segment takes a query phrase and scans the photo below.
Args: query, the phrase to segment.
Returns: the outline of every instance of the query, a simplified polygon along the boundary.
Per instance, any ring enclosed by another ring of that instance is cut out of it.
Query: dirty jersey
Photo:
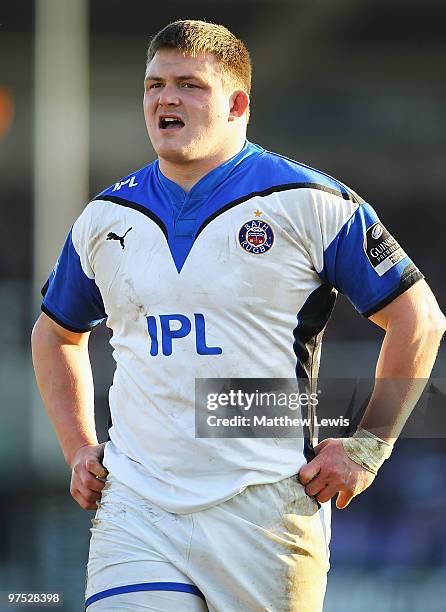
[[[423,276],[380,221],[373,209],[346,186],[326,174],[247,142],[241,152],[202,178],[188,194],[162,174],[157,161],[115,183],[91,201],[73,225],[57,263],[44,289],[43,311],[63,327],[76,332],[86,332],[105,320],[110,330],[116,369],[109,397],[112,424],[103,463],[115,477],[170,512],[185,513],[197,511],[229,499],[249,485],[276,482],[298,472],[306,460],[306,436],[289,438],[198,438],[195,434],[195,380],[201,378],[315,378],[318,367],[321,337],[339,291],[346,295],[361,314],[368,316],[385,306]]]

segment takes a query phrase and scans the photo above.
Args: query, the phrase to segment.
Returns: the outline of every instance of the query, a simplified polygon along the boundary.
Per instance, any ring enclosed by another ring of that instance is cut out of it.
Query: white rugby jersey
[[[314,169],[247,143],[241,152],[200,180],[188,194],[161,174],[157,161],[119,181],[91,201],[74,224],[44,291],[43,311],[62,326],[76,332],[88,331],[105,319],[112,332],[111,341],[116,369],[110,393],[111,426],[103,463],[116,478],[165,509],[179,514],[197,511],[232,497],[249,485],[274,482],[295,474],[305,462],[305,439],[195,438],[194,391],[196,378],[268,378],[317,377],[321,337],[339,291],[345,294],[365,317],[379,310],[423,276],[380,222],[372,208],[340,182]]]

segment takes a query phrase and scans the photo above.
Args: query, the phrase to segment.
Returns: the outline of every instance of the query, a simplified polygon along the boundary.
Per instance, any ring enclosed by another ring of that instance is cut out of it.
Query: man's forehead
[[[176,49],[159,49],[148,64],[146,70],[146,78],[150,76],[155,76],[163,78],[167,76],[179,76],[196,74],[201,76],[212,75],[221,75],[219,64],[217,58],[212,54],[204,52],[194,56],[186,54]]]

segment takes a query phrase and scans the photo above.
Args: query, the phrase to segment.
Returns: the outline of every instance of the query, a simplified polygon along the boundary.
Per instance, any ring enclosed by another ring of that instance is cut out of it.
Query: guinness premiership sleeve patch
[[[364,241],[364,249],[368,259],[375,271],[379,276],[383,276],[390,269],[407,256],[404,251],[395,239],[380,222],[376,222],[366,230]]]
[[[373,208],[365,202],[359,206],[324,252],[324,268],[320,274],[323,279],[349,298],[359,312],[368,316],[403,292],[418,280],[423,277],[400,245],[382,224]]]

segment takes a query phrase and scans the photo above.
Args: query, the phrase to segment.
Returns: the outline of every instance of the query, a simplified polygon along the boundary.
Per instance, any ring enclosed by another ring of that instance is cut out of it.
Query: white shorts
[[[86,607],[91,612],[151,610],[161,612],[269,612],[317,612],[322,610],[328,567],[329,517],[330,503],[321,505],[307,495],[295,476],[273,484],[251,486],[228,501],[199,512],[183,515],[169,513],[141,497],[109,475],[93,524],[89,559],[87,568]]]

